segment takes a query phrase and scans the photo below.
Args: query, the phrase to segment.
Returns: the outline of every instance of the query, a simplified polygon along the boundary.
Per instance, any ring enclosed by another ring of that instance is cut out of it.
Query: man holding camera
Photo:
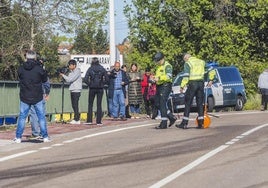
[[[66,82],[70,84],[69,88],[71,95],[71,100],[72,106],[74,113],[74,120],[71,121],[70,124],[80,124],[80,120],[79,105],[79,99],[81,95],[82,85],[81,71],[80,68],[77,67],[77,64],[75,60],[71,59],[68,63],[68,65],[70,72],[68,75],[63,74],[65,73],[60,73],[60,75]]]
[[[123,121],[127,120],[125,116],[125,106],[126,90],[125,86],[128,85],[129,81],[126,72],[121,69],[120,68],[120,63],[118,62],[116,62],[114,66],[114,69],[110,72],[108,72],[109,80],[108,92],[109,98],[112,102],[112,111],[111,113],[114,120],[117,120],[119,117],[119,120]]]

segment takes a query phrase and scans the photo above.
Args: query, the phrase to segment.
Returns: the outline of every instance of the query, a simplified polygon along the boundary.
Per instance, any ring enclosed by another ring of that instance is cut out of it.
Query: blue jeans
[[[131,113],[135,113],[140,114],[140,105],[139,104],[133,105],[135,104],[130,104],[130,109]]]
[[[16,138],[21,138],[24,130],[26,118],[27,118],[31,105],[25,103],[21,101],[20,102],[20,111],[18,119],[18,123],[16,131]],[[41,136],[44,138],[47,138],[48,136],[46,122],[45,114],[44,109],[43,100],[41,100],[41,101],[33,105],[31,106],[33,106],[35,110],[39,121],[40,127]]]
[[[113,105],[112,112],[112,116],[116,118],[118,117],[118,113],[119,111],[119,116],[121,116],[125,117],[125,99],[124,94],[122,90],[114,90],[113,99]]]
[[[29,114],[30,118],[30,122],[32,131],[32,135],[37,136],[41,135],[40,134],[40,128],[38,118],[36,112],[34,108],[34,106],[31,106]],[[43,102],[44,113],[46,114],[46,108],[45,106],[46,102],[45,100],[41,101]]]

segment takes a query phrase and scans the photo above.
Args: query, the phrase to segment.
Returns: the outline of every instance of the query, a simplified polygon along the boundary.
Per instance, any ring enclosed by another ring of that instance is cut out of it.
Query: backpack
[[[90,88],[103,88],[103,76],[104,76],[101,70],[96,71],[92,70],[90,78]]]

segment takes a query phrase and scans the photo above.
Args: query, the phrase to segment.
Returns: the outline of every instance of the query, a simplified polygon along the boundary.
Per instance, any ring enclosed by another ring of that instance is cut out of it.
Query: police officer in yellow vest
[[[170,121],[169,126],[171,126],[175,123],[176,119],[176,118],[172,113],[169,109],[168,111],[167,104],[168,98],[172,88],[172,73],[173,69],[171,65],[164,59],[164,54],[161,52],[157,52],[154,57],[154,61],[158,64],[155,76],[156,86],[157,86],[156,93],[156,105],[159,110],[160,110],[161,114],[161,122],[159,126],[155,128],[158,129],[166,129],[167,127],[167,123],[168,119]]]
[[[195,57],[193,57],[189,54],[185,54],[184,57],[185,64],[184,65],[184,72],[185,76],[182,81],[180,87],[181,93],[186,85],[187,85],[187,89],[185,95],[185,103],[184,116],[182,122],[179,124],[175,126],[178,128],[187,129],[187,127],[189,119],[190,109],[194,96],[196,97],[197,108],[198,116],[197,118],[198,122],[198,127],[196,127],[200,129],[203,128],[204,118],[204,110],[203,106],[204,98],[204,85],[205,65],[206,67],[205,61],[202,60]],[[208,75],[209,77],[208,88],[212,85],[215,74],[215,71],[210,71],[212,72]]]

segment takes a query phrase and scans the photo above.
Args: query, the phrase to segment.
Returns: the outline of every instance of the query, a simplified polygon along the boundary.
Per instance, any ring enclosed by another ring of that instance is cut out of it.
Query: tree
[[[264,0],[254,0],[244,1],[240,0],[232,1],[226,1],[194,0],[190,1],[186,0],[133,0],[132,3],[135,8],[132,8],[129,4],[125,8],[125,13],[129,21],[130,31],[130,38],[133,48],[130,54],[128,55],[129,61],[138,61],[143,67],[151,65],[153,68],[152,57],[156,51],[162,51],[173,65],[175,74],[182,70],[183,63],[182,58],[183,53],[188,52],[195,56],[207,60],[219,61],[221,65],[235,65],[239,68],[246,83],[247,91],[252,92],[256,91],[256,83],[257,77],[265,65],[267,66],[267,40],[268,34],[267,30],[268,10],[268,2]],[[254,67],[256,71],[254,75],[248,74]],[[251,81],[255,81],[254,85]]]
[[[53,54],[53,58],[49,58],[54,60],[48,63],[52,66],[57,66],[55,55],[57,52],[55,45],[58,41],[58,33],[71,34],[80,29],[80,25],[90,22],[92,25],[96,25],[105,21],[105,16],[107,12],[108,1],[94,0],[90,1],[86,0],[75,1],[55,0],[40,1],[38,0],[19,0],[9,1],[2,0],[0,6],[0,33],[1,55],[0,68],[3,70],[9,69],[9,67],[15,67],[15,71],[5,71],[4,77],[7,79],[16,79],[16,68],[20,62],[24,60],[24,54],[27,49],[33,49],[41,53],[41,56],[50,56],[47,54],[48,50],[50,55]],[[8,72],[13,73],[9,76],[6,76]],[[48,49],[48,46],[53,48]],[[52,54],[51,50],[55,51]]]
[[[78,31],[76,38],[75,37],[74,42],[75,40],[73,50],[74,50],[78,53],[87,54],[103,54],[107,52],[109,44],[107,36],[107,31],[103,31],[100,27],[98,28],[92,28],[88,27],[84,30],[82,29]]]

